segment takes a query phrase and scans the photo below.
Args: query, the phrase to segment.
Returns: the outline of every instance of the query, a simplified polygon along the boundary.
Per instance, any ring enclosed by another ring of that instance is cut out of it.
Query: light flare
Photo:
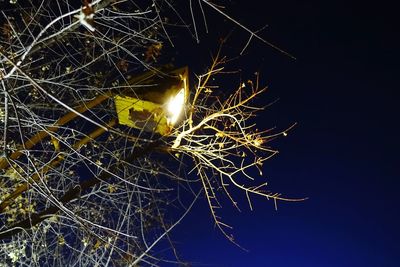
[[[185,101],[185,90],[183,87],[177,94],[170,99],[167,105],[168,119],[168,123],[172,125],[174,125],[177,121],[183,109],[183,108]]]

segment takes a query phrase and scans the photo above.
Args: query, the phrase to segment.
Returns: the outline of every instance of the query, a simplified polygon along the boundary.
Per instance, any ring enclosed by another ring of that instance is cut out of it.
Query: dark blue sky
[[[226,7],[228,12],[253,29],[269,25],[260,35],[297,56],[296,62],[256,41],[252,42],[245,56],[239,62],[245,62],[249,72],[260,71],[263,79],[270,89],[263,100],[265,104],[279,97],[279,102],[258,117],[259,124],[266,127],[277,126],[283,128],[296,121],[298,125],[287,138],[274,141],[273,145],[280,150],[280,154],[265,164],[264,169],[271,189],[293,197],[310,197],[307,201],[300,203],[281,203],[277,212],[272,203],[255,198],[255,211],[250,212],[244,200],[242,204],[243,213],[239,213],[228,206],[223,219],[235,227],[234,233],[238,242],[251,252],[244,252],[225,239],[219,231],[215,229],[205,201],[199,201],[194,210],[174,232],[181,254],[185,260],[213,266],[271,266],[275,267],[306,266],[374,266],[393,267],[400,266],[400,235],[398,227],[400,220],[398,195],[400,174],[399,107],[399,56],[400,38],[395,6],[385,1],[370,4],[365,1],[286,1],[230,1],[232,5]],[[205,57],[192,55],[207,55],[217,47],[216,37],[225,35],[231,28],[235,28],[231,42],[227,44],[227,53],[234,54],[240,51],[248,36],[219,17],[212,10],[208,10],[208,17],[214,26],[199,45],[194,43],[181,53],[201,63],[191,68],[202,68],[208,64]]]

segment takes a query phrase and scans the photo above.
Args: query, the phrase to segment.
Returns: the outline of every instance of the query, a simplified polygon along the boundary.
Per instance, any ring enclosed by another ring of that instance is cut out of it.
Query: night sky
[[[265,105],[279,98],[278,102],[258,116],[257,120],[260,128],[276,127],[282,129],[297,121],[297,126],[287,137],[273,141],[272,146],[280,150],[279,155],[264,164],[264,172],[271,190],[280,192],[289,197],[309,197],[306,201],[299,203],[280,203],[276,212],[273,203],[260,198],[253,198],[255,211],[250,211],[244,197],[241,205],[242,213],[238,212],[225,202],[224,221],[235,227],[233,232],[239,244],[250,251],[245,252],[229,242],[214,226],[205,200],[199,201],[192,212],[172,234],[184,260],[193,262],[193,266],[297,266],[378,266],[391,267],[400,266],[400,217],[398,205],[400,152],[398,99],[399,55],[400,40],[395,6],[381,1],[370,4],[366,1],[286,1],[231,1],[225,10],[253,30],[269,25],[260,35],[294,55],[298,60],[292,60],[258,41],[253,41],[237,64],[243,69],[243,77],[259,70],[263,81],[270,89],[259,102]],[[232,55],[239,53],[249,36],[231,23],[224,20],[211,10],[206,8],[207,19],[212,26],[208,36],[203,30],[200,45],[192,41],[177,44],[183,58],[189,58],[193,71],[201,71],[208,63],[208,55],[217,48],[217,39],[233,31],[224,51]]]

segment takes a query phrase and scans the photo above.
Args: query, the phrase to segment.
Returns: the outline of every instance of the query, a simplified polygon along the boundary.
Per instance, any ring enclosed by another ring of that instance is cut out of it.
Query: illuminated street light
[[[186,95],[185,88],[181,88],[179,92],[168,101],[167,106],[167,112],[168,110],[167,118],[167,122],[172,125],[174,125],[177,121],[179,117],[182,112],[185,102]]]
[[[173,127],[181,119],[185,104],[187,103],[189,93],[188,86],[188,68],[185,67],[171,72],[164,76],[160,77],[156,77],[146,81],[146,84],[142,87],[135,89],[134,93],[126,93],[122,95],[118,95],[114,96],[115,105],[118,118],[120,124],[150,132],[156,132],[162,135],[170,133]]]

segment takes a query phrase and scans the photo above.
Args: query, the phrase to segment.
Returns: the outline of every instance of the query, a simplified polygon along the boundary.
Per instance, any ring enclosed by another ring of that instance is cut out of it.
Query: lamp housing
[[[144,81],[140,81],[140,86],[131,91],[114,96],[115,106],[118,118],[120,124],[150,132],[156,132],[162,135],[166,135],[170,133],[174,126],[181,120],[184,109],[189,97],[188,80],[188,68],[185,67],[165,73],[156,73],[148,78]],[[135,81],[136,85],[139,82]]]

